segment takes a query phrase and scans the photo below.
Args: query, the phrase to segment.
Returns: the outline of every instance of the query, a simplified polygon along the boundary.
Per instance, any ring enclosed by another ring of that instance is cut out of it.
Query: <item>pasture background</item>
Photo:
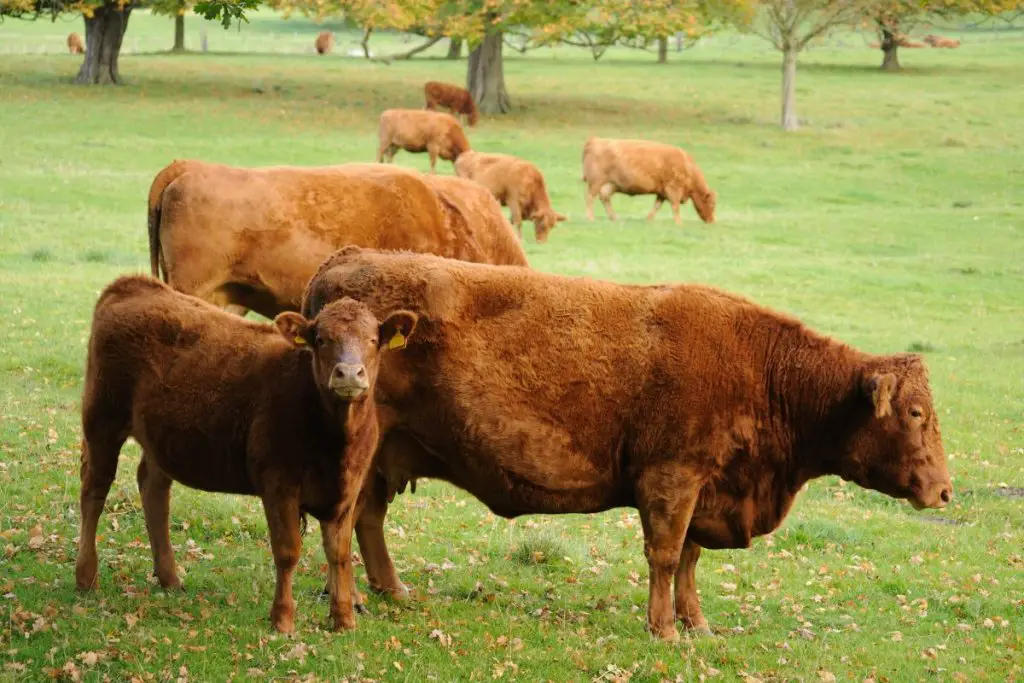
[[[960,32],[960,50],[902,50],[903,73],[885,74],[860,35],[844,35],[801,56],[797,104],[806,130],[786,135],[776,127],[781,59],[759,40],[724,34],[656,66],[653,54],[613,50],[596,65],[586,52],[567,48],[506,55],[506,76],[516,112],[468,131],[475,148],[524,155],[545,171],[554,206],[571,216],[542,247],[526,241],[532,265],[541,270],[629,282],[701,281],[746,294],[866,350],[925,352],[956,488],[955,503],[944,512],[916,513],[907,505],[829,478],[813,482],[781,529],[745,551],[706,552],[697,572],[705,613],[718,634],[672,646],[652,642],[642,630],[647,594],[641,531],[634,511],[502,521],[461,491],[434,481],[398,498],[389,517],[389,542],[402,578],[419,597],[401,606],[372,596],[355,634],[326,634],[319,533],[308,533],[296,585],[299,615],[295,637],[272,635],[267,622],[274,573],[259,501],[173,489],[172,534],[188,594],[164,595],[150,580],[151,560],[134,477],[138,449],[128,446],[101,525],[99,592],[82,597],[74,589],[80,390],[91,309],[99,289],[120,273],[146,271],[145,196],[153,174],[175,157],[243,164],[323,164],[374,159],[378,111],[389,106],[421,107],[423,80],[464,81],[465,63],[423,58],[387,66],[343,58],[356,34],[338,35],[339,55],[312,55],[313,23],[261,14],[240,31],[209,27],[210,48],[224,54],[124,54],[120,64],[126,88],[81,88],[69,84],[81,60],[62,53],[64,36],[82,22],[4,22],[0,29],[0,441],[0,679],[35,680],[52,676],[143,680],[317,677],[390,680],[738,680],[1015,680],[1024,676],[1024,514],[1019,496],[1024,485],[1024,162],[1022,33],[1014,30]],[[579,161],[582,142],[590,134],[657,139],[689,149],[719,194],[718,223],[705,226],[685,207],[683,229],[672,225],[667,206],[653,224],[642,221],[653,199],[614,197],[621,221],[584,221]],[[129,52],[164,50],[172,41],[172,21],[136,11],[125,38]],[[372,44],[382,54],[407,46],[398,36]],[[426,157],[398,153],[399,164],[426,169]],[[188,45],[197,47],[199,19],[188,17]]]

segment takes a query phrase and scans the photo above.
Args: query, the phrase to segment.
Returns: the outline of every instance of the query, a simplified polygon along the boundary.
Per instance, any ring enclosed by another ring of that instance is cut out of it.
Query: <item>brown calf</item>
[[[322,55],[330,53],[333,49],[334,37],[332,32],[326,31],[319,33],[315,41],[315,48],[317,53]]]
[[[525,255],[508,224],[479,219],[474,213],[463,215],[426,182],[427,176],[411,170],[373,164],[353,164],[316,168],[283,167],[239,168],[190,160],[177,160],[159,172],[150,187],[148,229],[152,274],[157,277],[161,270],[170,286],[243,314],[250,309],[270,318],[285,310],[298,310],[304,287],[321,261],[337,249],[350,244],[386,249],[421,251],[462,259],[501,264],[526,265]]]
[[[616,192],[632,195],[656,194],[656,202],[646,218],[651,221],[666,199],[670,202],[675,222],[681,224],[679,210],[682,203],[691,198],[698,214],[705,223],[713,223],[717,196],[708,186],[703,174],[689,155],[681,149],[673,146],[642,140],[619,140],[591,137],[585,143],[582,157],[583,179],[587,184],[586,204],[588,219],[593,220],[593,198],[599,196],[609,218],[617,220],[609,198]]]
[[[439,107],[449,109],[453,114],[465,117],[470,127],[475,126],[479,118],[476,104],[468,90],[455,85],[441,82],[431,81],[425,84],[424,91],[427,110],[435,110]]]
[[[693,585],[694,544],[738,548],[779,526],[804,482],[831,473],[922,507],[942,507],[953,492],[924,363],[914,355],[870,355],[811,331],[798,321],[717,289],[694,285],[631,286],[545,274],[528,269],[463,263],[431,256],[389,253],[348,247],[329,258],[310,281],[302,308],[307,317],[345,295],[358,299],[379,315],[400,305],[418,312],[420,323],[407,355],[381,366],[377,396],[381,411],[381,445],[356,530],[371,586],[400,596],[404,589],[388,556],[382,529],[388,498],[418,477],[438,477],[467,490],[500,515],[586,513],[627,506],[639,509],[650,573],[649,628],[661,638],[676,638],[675,617],[690,626],[704,625]]]
[[[319,520],[327,559],[331,628],[354,628],[351,537],[356,501],[378,443],[378,426],[373,395],[382,350],[403,347],[417,320],[415,314],[397,310],[379,324],[364,306],[352,300],[335,301],[311,321],[291,312],[279,315],[274,325],[250,323],[143,275],[116,279],[100,296],[93,317],[82,402],[81,529],[75,581],[81,590],[98,587],[96,537],[97,523],[116,472],[120,450],[128,436],[138,441],[143,453],[137,476],[157,577],[163,588],[180,588],[168,528],[170,486],[175,481],[200,490],[258,496],[263,500],[277,573],[277,583],[270,617],[274,628],[287,633],[295,628],[292,576],[300,554],[300,515],[308,513]]]
[[[431,111],[400,109],[388,109],[381,114],[379,125],[379,145],[377,155],[377,162],[391,163],[396,152],[400,149],[416,153],[427,152],[429,156],[431,173],[435,172],[437,157],[454,163],[461,154],[470,149],[470,145],[458,121],[449,114]]]
[[[66,41],[70,54],[74,55],[79,54],[85,54],[85,47],[80,37],[77,33],[71,32],[67,37],[67,41]]]
[[[480,184],[493,194],[500,203],[510,208],[512,222],[522,240],[522,219],[533,220],[535,228],[535,239],[541,243],[545,242],[550,232],[558,222],[566,220],[565,216],[552,208],[543,175],[536,166],[529,162],[509,155],[480,153],[469,150],[463,153],[455,163],[456,174]]]

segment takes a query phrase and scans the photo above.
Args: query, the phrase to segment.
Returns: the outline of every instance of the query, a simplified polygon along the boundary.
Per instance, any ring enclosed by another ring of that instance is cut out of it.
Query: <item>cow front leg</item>
[[[332,630],[349,630],[355,628],[353,593],[354,582],[351,557],[352,511],[348,510],[338,519],[321,522],[321,526],[323,545],[328,565],[328,578],[327,583],[330,605],[330,621]]]
[[[270,617],[273,628],[284,633],[294,632],[295,606],[292,588],[293,574],[298,562],[301,549],[299,498],[296,490],[287,494],[272,493],[263,497],[264,508],[268,523],[271,545],[276,571],[276,586]]]
[[[362,509],[359,513],[355,525],[355,530],[369,585],[376,592],[386,594],[395,599],[401,600],[409,597],[409,591],[400,580],[388,552],[384,534],[384,521],[388,510],[387,495],[387,485],[385,479],[377,473],[371,473],[367,478],[363,493],[364,497]]]
[[[675,641],[679,639],[672,602],[672,582],[678,566],[685,537],[699,494],[702,481],[679,467],[662,466],[650,468],[642,473],[638,481],[637,500],[645,537],[645,555],[649,565],[649,600],[647,626],[653,636],[666,641]]]
[[[523,220],[521,207],[518,200],[510,200],[509,205],[511,222],[516,229],[520,241],[523,241],[522,228],[522,220]]]
[[[646,220],[650,221],[654,219],[658,211],[661,207],[663,205],[664,199],[660,196],[656,198],[654,205],[648,215]]]
[[[701,609],[695,578],[695,569],[702,550],[701,546],[687,539],[683,545],[679,564],[675,576],[675,618],[681,621],[685,629],[705,635],[711,635],[711,631]]]

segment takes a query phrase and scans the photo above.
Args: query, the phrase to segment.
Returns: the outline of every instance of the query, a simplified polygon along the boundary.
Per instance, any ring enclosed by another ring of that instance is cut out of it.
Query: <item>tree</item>
[[[75,81],[81,84],[116,84],[121,82],[118,63],[121,46],[132,10],[139,5],[133,0],[0,0],[0,20],[7,18],[37,19],[41,17],[49,17],[54,20],[63,13],[81,12],[85,22],[85,40],[86,52]],[[208,19],[218,19],[226,28],[234,21],[245,21],[245,12],[256,8],[260,0],[204,0],[196,5],[195,11]],[[176,12],[181,0],[166,0],[170,5],[163,4],[158,0],[152,4],[154,9],[170,7]]]
[[[970,15],[985,17],[992,17],[1024,11],[1024,1],[1020,0],[881,0],[874,4],[862,18],[864,22],[873,24],[879,39],[879,46],[883,53],[882,70],[897,70],[901,68],[898,55],[901,40],[906,36],[921,22],[936,19],[948,19]]]
[[[813,40],[823,37],[839,26],[851,25],[866,14],[877,4],[878,0],[761,0],[759,12],[751,25],[752,32],[771,42],[774,47],[783,53],[782,104],[781,124],[786,131],[795,131],[800,127],[796,111],[796,74],[798,54]]]
[[[185,31],[185,15],[188,8],[187,3],[183,0],[175,0],[175,25],[174,42],[172,47],[172,51],[177,52],[181,52],[185,51],[184,39]]]

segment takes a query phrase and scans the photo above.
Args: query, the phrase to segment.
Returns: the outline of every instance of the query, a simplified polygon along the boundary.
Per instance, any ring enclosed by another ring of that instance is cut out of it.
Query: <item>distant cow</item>
[[[566,220],[565,216],[552,208],[543,176],[537,167],[531,163],[513,156],[501,154],[490,154],[468,151],[463,153],[455,163],[456,174],[473,181],[488,189],[501,204],[510,207],[512,223],[522,239],[522,219],[533,220],[535,228],[536,242],[545,242],[550,232],[558,222]]]
[[[73,32],[68,34],[66,43],[71,55],[85,54],[85,48],[80,36],[76,33]]]
[[[914,40],[908,36],[900,35],[897,39],[897,43],[899,47],[911,49],[918,49],[927,47],[926,43]]]
[[[426,110],[435,110],[439,107],[449,109],[453,114],[465,117],[470,127],[475,126],[479,118],[476,104],[471,94],[467,90],[456,85],[441,82],[431,81],[425,84],[424,89],[426,105]]]
[[[529,269],[468,264],[426,255],[398,254],[348,247],[325,260],[307,288],[302,309],[307,318],[339,298],[354,297],[380,316],[400,305],[419,314],[417,335],[399,361],[382,363],[378,383],[382,441],[356,530],[371,586],[400,596],[404,590],[387,553],[382,526],[389,498],[418,476],[444,479],[472,493],[498,515],[589,513],[627,506],[639,509],[650,572],[649,628],[661,638],[676,638],[675,617],[692,626],[703,621],[691,579],[699,547],[748,547],[751,538],[776,529],[806,481],[829,473],[923,507],[941,507],[950,501],[952,487],[924,364],[917,355],[869,355],[812,331],[798,321],[731,294],[699,285],[633,286],[544,274]]]
[[[356,503],[377,446],[379,431],[373,397],[380,358],[385,350],[402,348],[418,322],[415,314],[398,309],[379,323],[364,306],[348,298],[329,304],[311,321],[294,312],[282,313],[272,326],[245,321],[143,275],[119,278],[102,292],[94,312],[82,402],[81,529],[76,571],[77,587],[87,590],[97,587],[96,527],[116,472],[120,450],[129,436],[143,449],[137,477],[158,580],[164,588],[180,588],[169,535],[169,499],[172,482],[207,491],[258,496],[263,501],[278,580],[270,616],[274,628],[287,633],[294,628],[293,574],[301,552],[300,515],[310,514],[320,521],[328,569],[331,627],[354,629],[351,539]]]
[[[429,156],[431,174],[435,171],[437,157],[454,163],[462,153],[470,149],[470,145],[458,121],[452,116],[445,113],[421,110],[389,109],[381,114],[379,124],[379,142],[377,161],[390,163],[399,149],[417,153],[427,152]]]
[[[940,48],[953,49],[958,48],[961,44],[959,40],[932,34],[930,34],[923,37],[923,41],[934,48]]]
[[[434,253],[455,258],[499,264],[525,265],[527,259],[510,226],[462,215],[444,202],[419,172],[374,164],[352,164],[315,168],[286,167],[240,168],[191,160],[177,160],[157,173],[150,188],[148,228],[152,275],[162,277],[174,288],[244,314],[248,308],[270,318],[285,310],[298,310],[305,285],[321,261],[338,248],[351,245]]]
[[[585,142],[582,159],[583,179],[587,184],[586,204],[588,219],[593,220],[593,198],[599,196],[609,218],[617,220],[609,198],[616,192],[632,195],[654,194],[657,200],[647,217],[651,221],[665,200],[670,202],[675,222],[681,224],[679,209],[681,204],[691,198],[698,214],[705,223],[713,223],[717,194],[708,188],[703,174],[689,155],[680,148],[664,144],[641,140],[620,140],[591,137]]]
[[[316,52],[322,55],[330,53],[333,49],[334,37],[332,32],[325,31],[318,34],[315,43]]]
[[[488,190],[476,183],[459,177],[423,174],[422,178],[436,193],[444,208],[447,223],[455,234],[463,234],[476,243],[481,252],[488,255],[487,263],[506,265],[528,265],[523,247],[503,213],[501,207]]]

